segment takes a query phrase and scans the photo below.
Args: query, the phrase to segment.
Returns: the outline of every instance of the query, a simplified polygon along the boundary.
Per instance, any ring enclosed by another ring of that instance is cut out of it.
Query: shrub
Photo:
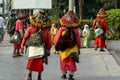
[[[89,19],[83,19],[85,20],[81,20],[80,27],[82,31],[84,29],[84,25],[87,24],[89,25],[90,31],[89,40],[91,40],[95,39],[95,35],[93,30],[91,30],[93,21]]]
[[[108,16],[106,19],[109,27],[109,38],[107,39],[116,40],[120,40],[120,9],[112,9],[108,11],[107,10]]]

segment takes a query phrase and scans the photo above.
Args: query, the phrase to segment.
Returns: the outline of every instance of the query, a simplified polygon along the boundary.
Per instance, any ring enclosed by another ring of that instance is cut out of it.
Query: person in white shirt
[[[6,26],[5,27],[6,21],[0,14],[0,42],[3,41],[5,32]]]

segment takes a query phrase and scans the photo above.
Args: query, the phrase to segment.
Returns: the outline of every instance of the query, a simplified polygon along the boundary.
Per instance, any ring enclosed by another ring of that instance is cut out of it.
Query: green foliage
[[[115,1],[113,0],[84,0],[83,7],[83,19],[85,19],[81,21],[80,26],[82,30],[84,28],[82,27],[86,24],[88,24],[90,28],[92,25],[92,21],[88,19],[93,18],[93,20],[96,16],[96,15],[101,7],[103,7],[106,9],[104,10],[108,10],[110,11],[107,11],[108,13],[107,24],[108,22],[109,28],[109,39],[120,39],[120,11],[119,9],[115,10],[114,7],[115,9],[115,3],[114,5]],[[59,20],[61,17],[62,16],[68,11],[68,0],[52,0],[52,9],[48,10],[49,15],[52,15],[50,16],[51,18],[53,23],[59,24]],[[79,0],[75,0],[76,14],[79,15],[79,5],[78,7],[79,3]],[[92,35],[91,39],[94,39],[94,33],[95,32],[91,31],[91,35]],[[120,5],[120,0],[118,0],[118,2]],[[118,6],[120,7],[120,6],[119,4]],[[111,10],[109,9],[113,9]]]
[[[55,17],[53,18],[58,19],[66,13],[68,9],[68,0],[52,0],[52,9],[48,10],[49,14],[53,16],[51,17]]]
[[[110,28],[117,29],[120,25],[120,9],[113,9],[108,11],[107,10],[108,16],[107,20],[109,27]]]
[[[104,8],[107,10],[115,8],[114,7],[114,1],[112,0],[106,0],[104,6]]]
[[[80,28],[83,30],[85,24],[88,24],[91,29],[92,25],[92,21],[88,19],[83,19],[85,20],[81,20],[80,24]]]
[[[80,27],[83,32],[84,26],[85,24],[89,25],[90,32],[89,36],[89,40],[91,40],[95,39],[95,35],[93,30],[92,29],[92,25],[93,21],[89,19],[85,19],[80,22]]]
[[[84,20],[86,18],[91,18],[91,17],[95,18],[97,13],[98,13],[99,10],[102,6],[105,10],[109,10],[115,8],[115,0],[84,0],[83,11],[83,16]],[[120,8],[120,4],[119,6],[120,3],[120,0],[118,0],[118,7]]]
[[[109,37],[110,35],[109,39],[113,39],[116,40],[120,39],[120,9],[112,9],[108,11],[107,10],[108,16],[106,19],[109,27]]]

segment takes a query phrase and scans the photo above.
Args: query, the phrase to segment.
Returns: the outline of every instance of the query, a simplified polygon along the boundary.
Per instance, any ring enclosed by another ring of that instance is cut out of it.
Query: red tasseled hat
[[[62,17],[60,20],[60,24],[63,26],[68,27],[73,27],[74,28],[79,26],[80,25],[80,21],[75,15],[73,11],[69,11],[63,16]]]
[[[41,28],[47,28],[51,26],[51,19],[49,18],[48,17],[45,12],[45,10],[40,10],[40,11],[32,16],[30,16],[30,23],[35,26]]]
[[[97,16],[98,17],[107,17],[107,14],[105,10],[103,9],[105,8],[101,8],[98,13]]]

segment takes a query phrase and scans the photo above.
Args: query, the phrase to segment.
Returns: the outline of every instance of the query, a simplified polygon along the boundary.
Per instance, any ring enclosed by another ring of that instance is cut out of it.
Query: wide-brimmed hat
[[[49,18],[48,17],[45,12],[45,10],[41,10],[32,16],[30,16],[30,23],[34,26],[41,28],[44,28],[51,27],[51,19]]]
[[[98,17],[107,17],[107,12],[103,9],[105,8],[101,8],[98,13],[97,16]]]
[[[75,15],[73,11],[69,11],[63,16],[62,17],[60,20],[60,25],[64,26],[65,27],[74,27],[72,28],[77,27],[80,25],[80,21]]]

